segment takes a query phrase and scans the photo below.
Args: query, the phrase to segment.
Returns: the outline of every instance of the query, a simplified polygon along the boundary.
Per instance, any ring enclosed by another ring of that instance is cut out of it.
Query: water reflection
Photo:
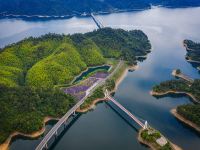
[[[82,33],[90,31],[96,29],[96,27],[94,23],[91,18],[80,18],[74,17],[70,19],[61,20],[41,21],[35,21],[37,22],[31,21],[26,21],[18,19],[1,19],[0,22],[0,47],[4,47],[6,45],[10,43],[16,42],[27,37],[32,36],[36,37],[45,34],[50,33],[54,33],[63,34],[61,33],[68,34],[77,33],[81,32]]]

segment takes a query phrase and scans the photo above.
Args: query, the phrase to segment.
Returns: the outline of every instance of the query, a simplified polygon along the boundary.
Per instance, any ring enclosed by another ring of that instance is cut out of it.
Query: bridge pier
[[[67,122],[65,120],[64,122],[64,130],[66,127]]]
[[[55,132],[55,138],[57,138],[58,134],[57,129]]]
[[[76,114],[75,110],[73,113],[73,116],[77,115]]]
[[[44,149],[45,148],[47,150],[48,148],[48,146],[46,142]]]

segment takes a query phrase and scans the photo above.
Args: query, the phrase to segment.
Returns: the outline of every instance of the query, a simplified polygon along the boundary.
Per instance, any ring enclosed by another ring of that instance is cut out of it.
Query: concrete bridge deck
[[[95,23],[99,29],[104,28],[103,24],[92,14],[94,13],[91,13],[91,16]]]
[[[108,76],[104,79],[100,79],[97,83],[90,87],[86,92],[86,96],[81,100],[66,113],[53,127],[46,135],[39,144],[36,148],[35,150],[40,150],[47,149],[48,147],[48,143],[50,139],[54,136],[56,136],[59,128],[64,124],[66,124],[66,123],[68,119],[85,101],[93,92],[95,89],[103,85],[105,82],[107,80],[115,74],[115,73],[120,67],[123,63],[123,62],[121,59],[120,62],[118,64],[109,76]]]
[[[133,114],[124,107],[112,97],[110,96],[107,90],[106,89],[105,96],[105,97],[109,99],[111,101],[124,112],[132,119],[138,124],[141,128],[146,129],[148,125],[147,126],[147,121],[145,121],[145,124],[143,123]]]

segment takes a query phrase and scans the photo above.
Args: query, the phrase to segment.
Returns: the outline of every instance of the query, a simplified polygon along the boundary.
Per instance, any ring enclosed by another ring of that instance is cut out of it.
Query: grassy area
[[[119,62],[119,60],[112,58],[107,58],[106,60],[106,64],[108,64],[112,66],[112,68],[108,71],[111,72],[115,69],[115,68]]]
[[[80,107],[82,109],[88,108],[95,99],[100,98],[104,98],[104,94],[103,87],[100,87],[96,89],[91,96],[88,97],[85,101]]]
[[[119,79],[122,74],[126,69],[128,66],[125,61],[120,67],[111,78],[113,80],[114,80],[116,83],[117,79]]]
[[[128,66],[126,63],[123,63],[118,69],[112,77],[108,79],[105,85],[105,88],[109,90],[110,91],[114,90],[114,89],[116,85],[117,80],[121,77],[122,73],[125,71]]]
[[[148,129],[150,130],[143,130],[141,133],[141,138],[145,141],[149,143],[155,148],[158,150],[172,150],[172,147],[171,147],[169,142],[163,146],[161,146],[155,141],[160,138],[161,138],[162,135],[160,134],[161,133],[153,129]]]
[[[141,137],[146,141],[151,142],[155,142],[155,140],[161,137],[161,134],[157,131],[153,131],[155,132],[151,131],[154,132],[152,134],[148,134],[148,130],[143,130],[141,133]]]

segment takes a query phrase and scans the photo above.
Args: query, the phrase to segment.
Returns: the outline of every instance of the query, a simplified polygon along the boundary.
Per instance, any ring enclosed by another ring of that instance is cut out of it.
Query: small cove
[[[110,68],[110,66],[106,65],[102,65],[104,66],[90,67],[89,67],[86,71],[82,72],[79,76],[78,75],[72,83],[74,83],[78,82],[82,80],[88,76],[92,73],[100,71],[106,71],[107,72]]]

